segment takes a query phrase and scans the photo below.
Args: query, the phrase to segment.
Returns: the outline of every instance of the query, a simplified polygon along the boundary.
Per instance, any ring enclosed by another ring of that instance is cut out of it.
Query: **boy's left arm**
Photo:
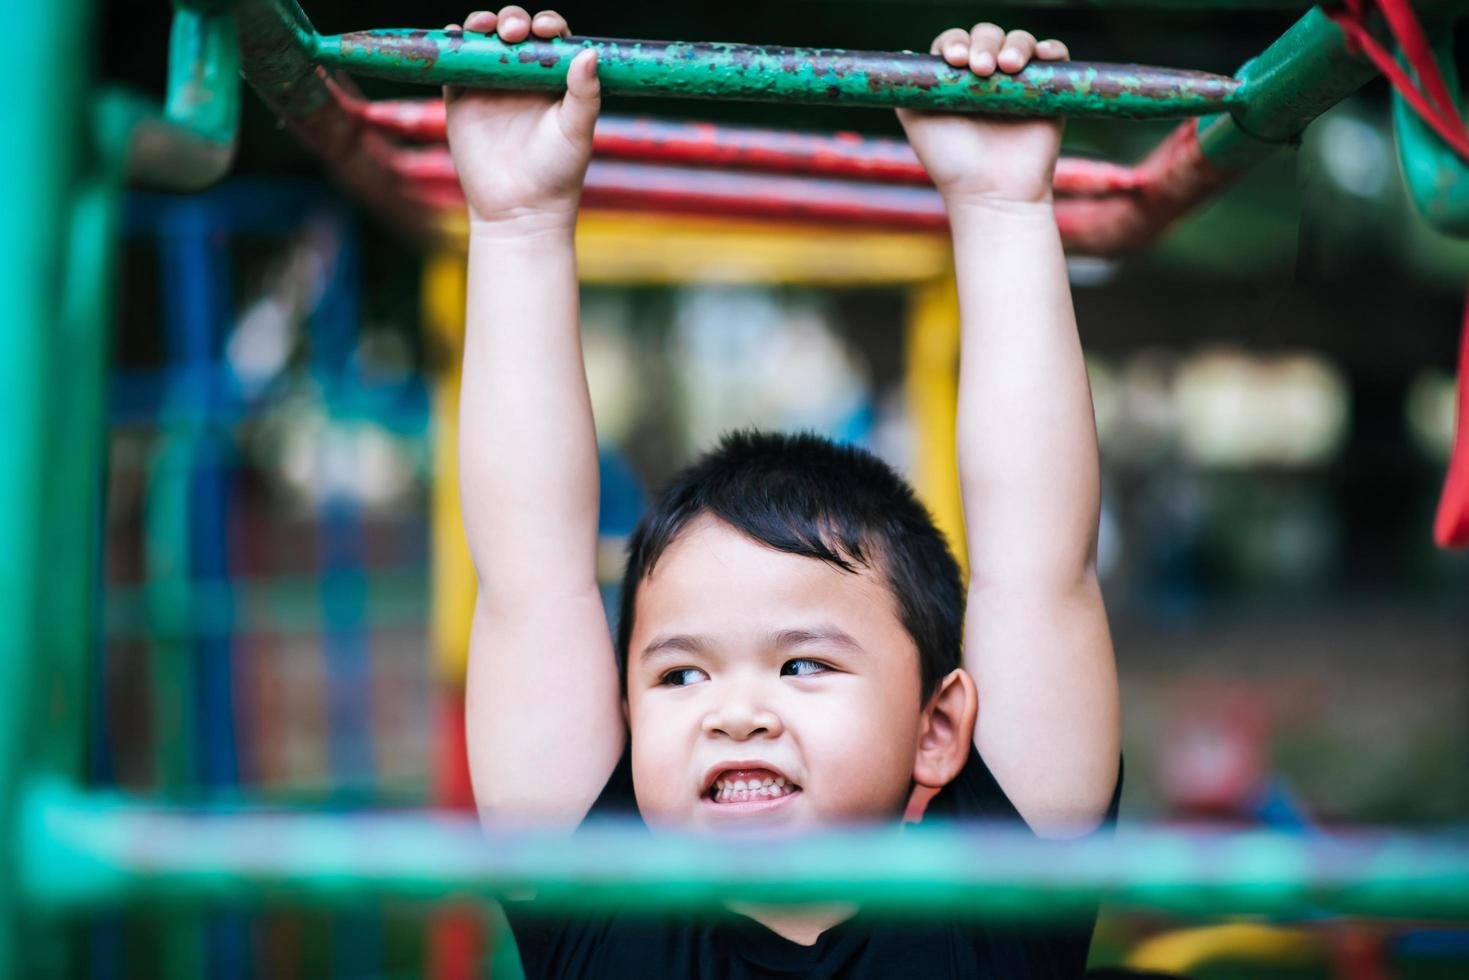
[[[910,140],[945,200],[952,228],[962,333],[957,434],[970,572],[966,612],[964,665],[976,681],[980,700],[974,742],[991,771],[1029,825],[1042,836],[1067,836],[1091,830],[1103,818],[1113,793],[1119,764],[1120,710],[1113,650],[1095,565],[1100,496],[1098,455],[1091,399],[1051,197],[1051,182],[1060,143],[1061,119],[1005,119],[899,111]],[[930,50],[955,66],[968,65],[980,75],[1018,71],[1032,59],[1062,60],[1068,56],[1062,43],[984,24],[939,34]]]

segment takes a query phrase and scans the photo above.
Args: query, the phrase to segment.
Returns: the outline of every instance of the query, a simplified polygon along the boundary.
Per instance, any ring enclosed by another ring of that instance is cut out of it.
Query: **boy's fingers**
[[[552,10],[544,10],[536,13],[532,21],[532,32],[538,37],[546,38],[569,35],[569,28],[563,16]]]
[[[524,8],[512,4],[501,9],[498,15],[498,35],[500,39],[508,43],[516,43],[524,40],[530,33],[531,18]]]
[[[942,56],[951,65],[959,66],[967,61],[969,53],[969,36],[967,31],[959,28],[952,28],[943,32],[935,38],[930,47],[930,54]]]
[[[1036,39],[1029,31],[1015,30],[1008,33],[998,57],[997,62],[1002,69],[1011,73],[1021,70],[1029,63],[1035,51]]]
[[[488,34],[494,32],[498,16],[494,12],[480,10],[469,14],[464,21],[464,30]]]
[[[997,56],[1005,36],[1003,30],[995,24],[986,22],[975,25],[970,34],[969,66],[977,75],[986,76],[993,74],[997,66]]]
[[[558,112],[561,126],[568,137],[579,138],[584,135],[589,139],[600,108],[600,83],[596,72],[597,54],[596,49],[587,49],[577,54],[568,69],[567,78],[567,94],[561,101]]]
[[[1069,50],[1063,42],[1055,39],[1049,39],[1038,42],[1036,49],[1036,56],[1042,60],[1053,61],[1060,61],[1069,60]]]

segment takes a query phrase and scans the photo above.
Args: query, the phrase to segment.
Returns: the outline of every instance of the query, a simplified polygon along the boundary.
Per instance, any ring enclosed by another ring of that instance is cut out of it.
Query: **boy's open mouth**
[[[730,805],[770,802],[787,798],[800,792],[801,787],[789,780],[777,770],[763,767],[727,768],[715,773],[704,794],[705,798],[715,804]]]

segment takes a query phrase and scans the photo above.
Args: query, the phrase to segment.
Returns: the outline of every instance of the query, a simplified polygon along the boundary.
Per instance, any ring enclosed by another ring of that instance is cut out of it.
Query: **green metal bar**
[[[1469,916],[1469,837],[1441,837],[1301,835],[1262,831],[1232,834],[1132,829],[1084,840],[1042,841],[1020,828],[918,827],[836,831],[805,837],[745,840],[647,832],[643,827],[599,824],[574,835],[484,833],[472,819],[419,814],[359,815],[169,810],[45,786],[31,795],[25,832],[24,893],[47,908],[68,909],[135,900],[182,903],[288,901],[331,904],[362,902],[374,896],[429,900],[472,894],[496,896],[532,890],[547,908],[569,912],[618,906],[648,910],[715,908],[730,900],[791,905],[846,899],[890,918],[950,913],[990,918],[1042,920],[1073,916],[1097,902],[1190,915],[1248,913],[1305,917],[1324,912],[1375,916],[1448,918]]]
[[[317,74],[314,53],[316,33],[295,0],[235,0],[231,5],[237,23],[242,61],[246,67],[246,78],[269,107],[287,120],[299,120],[312,116],[333,101],[325,83]]]
[[[324,64],[362,75],[412,82],[545,91],[561,90],[572,57],[589,46],[599,51],[599,76],[607,94],[985,112],[1015,115],[1083,115],[1137,118],[1184,117],[1219,111],[1237,105],[1238,82],[1223,75],[1146,66],[1072,62],[1056,64],[1035,63],[1016,75],[998,73],[984,79],[929,54],[586,38],[535,40],[509,45],[490,35],[457,31],[377,30],[316,38],[316,57]]]
[[[62,310],[56,324],[57,361],[66,375],[53,381],[68,397],[59,400],[50,437],[68,449],[55,455],[46,469],[48,512],[46,550],[52,569],[42,598],[43,649],[50,651],[43,664],[47,694],[41,701],[49,734],[43,746],[52,771],[77,779],[84,778],[90,695],[85,680],[89,670],[89,655],[96,641],[96,603],[100,564],[100,526],[105,475],[104,404],[115,251],[120,168],[93,176],[77,190],[69,236],[69,256]]]
[[[1393,96],[1393,118],[1400,165],[1410,196],[1421,215],[1439,231],[1456,236],[1469,236],[1469,167],[1412,109],[1395,90]],[[1436,56],[1449,92],[1459,94],[1459,79],[1454,57],[1452,38],[1445,38],[1437,47]]]
[[[0,86],[7,96],[6,131],[10,145],[0,162],[0,298],[0,464],[0,693],[0,978],[28,976],[35,922],[16,889],[23,846],[18,824],[22,782],[32,764],[40,692],[38,667],[47,655],[40,626],[40,596],[54,573],[45,558],[45,473],[52,454],[68,452],[69,447],[51,444],[55,328],[60,311],[69,202],[79,167],[89,67],[75,62],[74,39],[86,35],[90,5],[82,0],[61,0],[46,4],[25,4],[5,13],[7,33],[24,40],[0,62]]]

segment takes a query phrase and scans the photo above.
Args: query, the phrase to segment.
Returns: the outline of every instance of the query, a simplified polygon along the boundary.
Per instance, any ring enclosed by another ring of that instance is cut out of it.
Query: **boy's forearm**
[[[1115,783],[1119,748],[1119,704],[1112,646],[1094,563],[1100,493],[1097,451],[1090,396],[1058,232],[1049,204],[981,203],[951,206],[962,328],[958,448],[971,570],[965,629],[965,663],[983,695],[974,742],[1022,816],[1042,836],[1068,835],[1094,826],[1105,812]]]
[[[961,363],[957,428],[959,469],[964,490],[971,581],[981,585],[993,576],[1063,584],[1080,581],[1092,573],[1099,508],[1099,473],[1092,403],[1071,300],[1064,256],[1050,203],[950,202],[962,327]]]
[[[467,536],[482,588],[482,602],[515,601],[519,596],[594,589],[598,482],[596,439],[579,336],[579,300],[574,251],[574,217],[536,217],[472,226],[469,241],[468,297],[459,428],[460,485]]]

